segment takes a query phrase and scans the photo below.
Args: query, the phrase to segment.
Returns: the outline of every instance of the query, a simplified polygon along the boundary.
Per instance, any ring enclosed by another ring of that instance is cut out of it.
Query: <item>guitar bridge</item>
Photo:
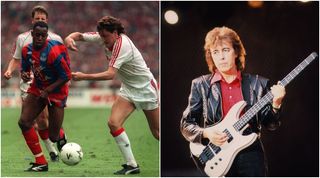
[[[204,150],[199,156],[199,160],[201,164],[205,164],[208,160],[210,160],[214,157],[214,153],[212,151],[209,147],[210,146],[206,146]]]
[[[201,164],[205,164],[206,162],[210,160],[217,154],[221,151],[221,148],[220,147],[215,145],[211,143],[209,143],[205,148],[201,154],[199,156],[199,160]]]

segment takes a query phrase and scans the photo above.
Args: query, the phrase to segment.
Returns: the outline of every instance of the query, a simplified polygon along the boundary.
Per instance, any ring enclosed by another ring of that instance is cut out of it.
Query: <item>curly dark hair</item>
[[[118,34],[125,33],[124,27],[120,20],[114,17],[110,16],[103,16],[97,23],[97,30],[98,32],[104,29],[112,33],[112,32],[117,31]]]

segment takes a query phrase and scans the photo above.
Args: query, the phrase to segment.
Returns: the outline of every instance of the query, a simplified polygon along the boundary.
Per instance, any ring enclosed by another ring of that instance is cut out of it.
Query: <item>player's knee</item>
[[[118,122],[111,119],[109,119],[108,122],[108,126],[112,132],[113,131],[114,131],[120,128],[121,128],[121,124]]]
[[[149,127],[152,133],[152,134],[154,137],[155,138],[158,140],[159,140],[160,134],[159,129],[159,125],[151,124],[150,123]]]
[[[33,124],[33,122],[30,122],[21,118],[20,119],[18,122],[18,124],[19,126],[22,131],[26,131],[32,128]]]
[[[45,112],[43,112],[38,116],[36,121],[40,130],[47,129],[48,127],[48,116],[49,115],[45,114]]]
[[[49,115],[48,114],[45,110],[41,112],[38,116],[38,120],[48,120]]]
[[[159,129],[155,128],[157,129],[152,129],[152,133],[155,139],[156,138],[158,140],[159,140],[160,134],[159,133]]]

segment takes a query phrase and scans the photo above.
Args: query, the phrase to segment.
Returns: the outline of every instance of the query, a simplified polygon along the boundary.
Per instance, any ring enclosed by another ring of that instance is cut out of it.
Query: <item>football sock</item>
[[[125,128],[121,128],[113,132],[111,132],[111,133],[115,140],[123,156],[127,163],[126,164],[131,166],[136,167],[137,165],[136,161],[133,155],[129,139],[124,129]]]
[[[26,143],[31,151],[35,157],[36,163],[39,164],[47,164],[47,162],[44,156],[39,142],[38,135],[36,133],[34,128],[32,126],[32,128],[22,133],[25,139]]]
[[[43,129],[45,130],[38,130],[38,132],[40,136],[40,137],[44,143],[49,153],[52,152],[54,152],[56,154],[58,153],[54,146],[54,143],[50,141],[52,140],[49,139],[49,133],[48,129]]]
[[[60,128],[60,132],[59,135],[60,137],[58,138],[63,138],[65,135],[63,128]]]

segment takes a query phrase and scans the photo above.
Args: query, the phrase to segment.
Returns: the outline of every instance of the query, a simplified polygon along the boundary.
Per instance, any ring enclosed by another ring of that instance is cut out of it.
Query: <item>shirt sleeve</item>
[[[61,43],[63,43],[63,42],[62,38],[58,35],[54,33],[49,31],[48,39],[57,41]]]
[[[13,50],[14,51],[13,54],[13,58],[16,59],[21,60],[22,52],[21,54],[23,46],[23,41],[21,35],[19,35],[16,40]]]
[[[200,127],[203,118],[202,115],[203,112],[202,97],[200,90],[200,85],[199,81],[195,79],[195,80],[192,81],[191,91],[189,97],[188,105],[183,114],[182,118],[180,122],[180,130],[185,139],[191,142],[200,143],[202,142],[203,134],[203,128]]]
[[[127,39],[121,36],[117,39],[117,40],[113,48],[111,58],[109,64],[109,66],[119,69],[123,64],[131,60],[132,58],[133,51],[129,42]]]
[[[99,32],[86,32],[82,34],[82,35],[84,39],[84,41],[89,42],[94,42],[103,43],[103,42],[99,34],[97,33]]]
[[[51,59],[49,61],[53,60],[53,65],[58,75],[58,78],[64,80],[70,80],[71,78],[71,74],[69,57],[66,48],[62,45],[58,48],[54,48],[56,49],[54,53],[51,53],[54,55],[49,55]]]
[[[266,106],[263,107],[259,113],[259,117],[261,118],[261,122],[264,127],[271,131],[273,131],[279,128],[281,124],[280,118],[281,110],[274,112],[272,108],[272,100],[270,104],[269,102]],[[271,87],[270,84],[269,79],[268,81],[267,79],[266,84],[262,84],[263,91],[264,92],[260,95],[263,96],[269,92]]]

